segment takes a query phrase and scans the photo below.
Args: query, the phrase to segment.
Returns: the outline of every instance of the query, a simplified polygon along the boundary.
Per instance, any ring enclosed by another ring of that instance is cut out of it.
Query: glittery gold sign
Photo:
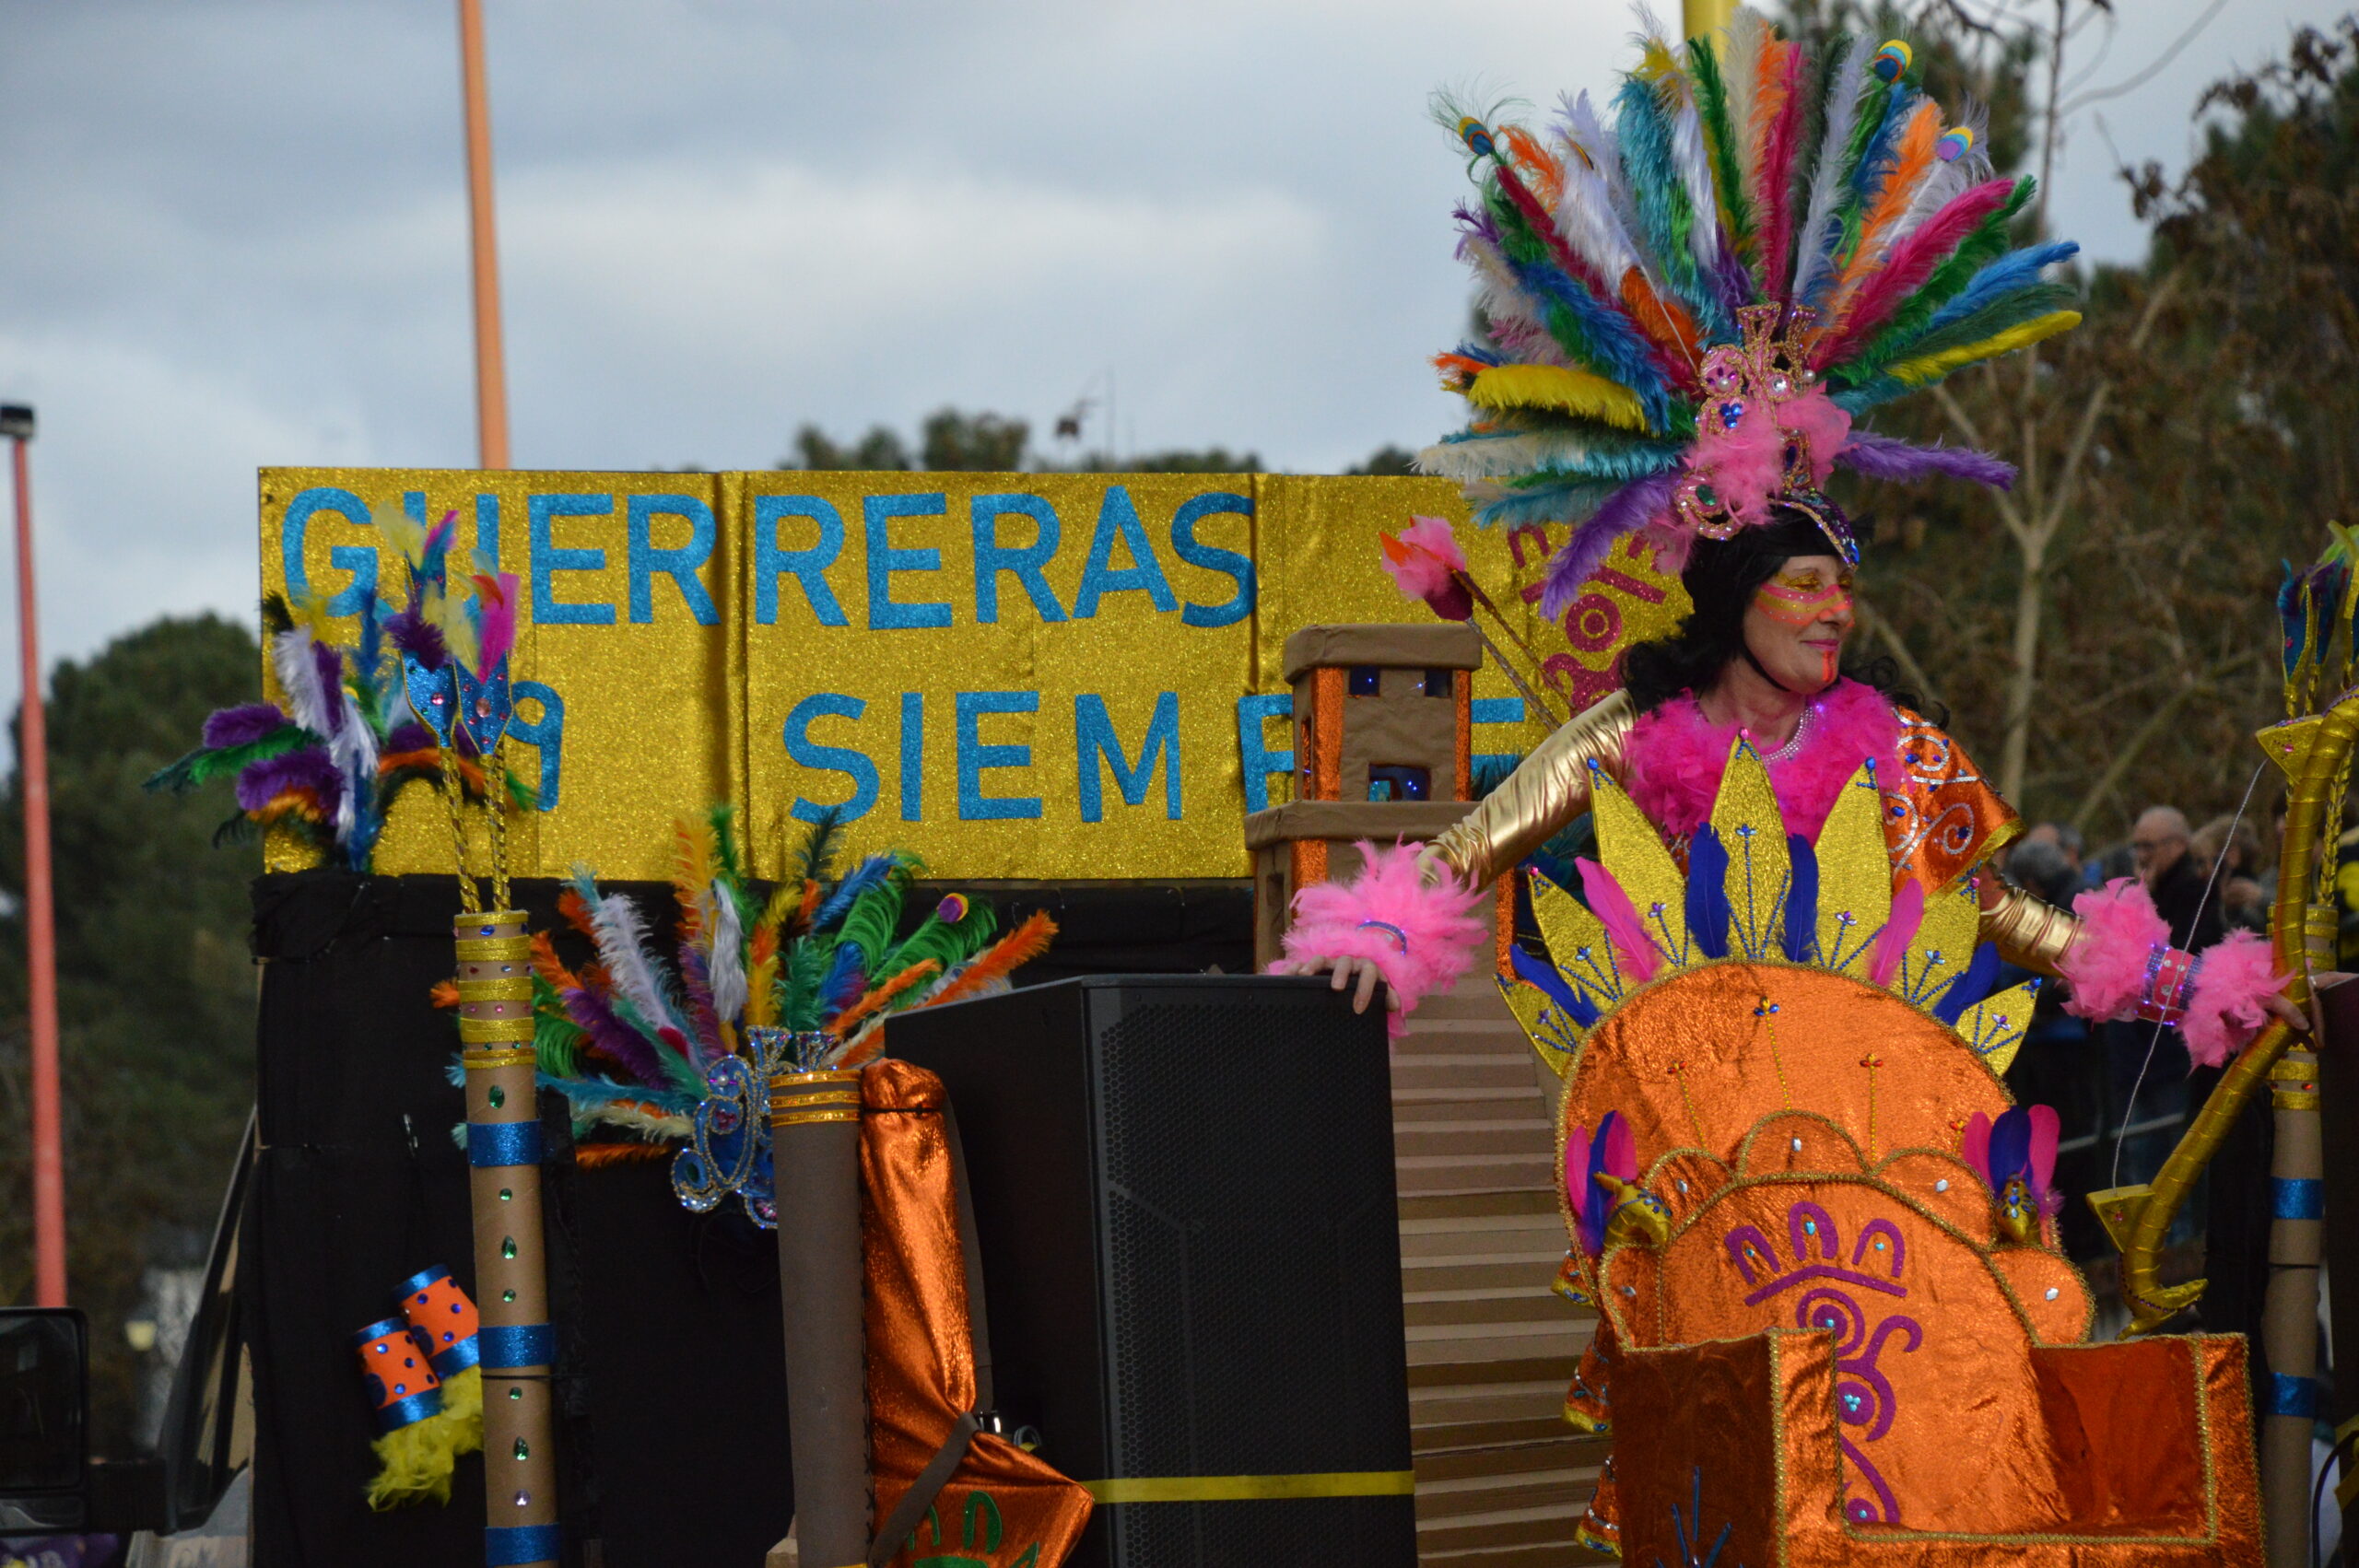
[[[1285,795],[1291,765],[1279,649],[1305,624],[1426,621],[1384,573],[1377,540],[1420,513],[1452,519],[1480,585],[1544,661],[1543,693],[1560,715],[1604,695],[1621,647],[1668,628],[1684,606],[1677,588],[1628,553],[1618,555],[1556,627],[1538,621],[1536,585],[1563,529],[1473,530],[1453,486],[1438,480],[1243,475],[751,473],[708,474],[270,469],[261,474],[263,588],[320,601],[333,618],[356,617],[368,593],[399,604],[405,570],[375,520],[459,516],[455,562],[481,543],[522,580],[510,760],[535,793],[510,836],[516,874],[561,875],[578,862],[616,879],[663,875],[671,821],[723,798],[743,809],[757,874],[776,875],[791,834],[826,804],[843,808],[860,846],[909,848],[942,878],[1166,879],[1246,875],[1241,816]],[[375,855],[380,872],[448,872],[449,828],[425,790],[407,792]],[[1476,753],[1527,751],[1545,728],[1495,667],[1476,678]],[[298,844],[274,840],[274,869],[306,863]]]

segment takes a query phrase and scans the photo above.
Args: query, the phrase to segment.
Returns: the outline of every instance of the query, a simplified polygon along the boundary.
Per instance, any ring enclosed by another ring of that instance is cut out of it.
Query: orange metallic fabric
[[[958,1416],[976,1408],[977,1392],[967,1287],[941,1082],[933,1074],[909,1063],[885,1059],[862,1073],[861,1164],[866,1284],[865,1323],[874,1517],[880,1526],[942,1445]],[[960,1568],[1053,1568],[1064,1560],[1087,1522],[1093,1504],[1086,1490],[999,1435],[981,1432],[894,1564],[957,1564]]]
[[[1948,886],[2021,832],[2020,820],[1952,736],[1903,707],[1896,710],[1903,725],[1899,745],[1904,770],[1899,780],[1883,783],[1885,836],[1898,879],[1904,876],[1919,881],[1929,894]]]
[[[1991,1527],[1930,1531],[1854,1520],[1843,1504],[1843,1398],[1861,1388],[1835,1335],[1778,1330],[1735,1339],[1626,1352],[1616,1371],[1622,1549],[1628,1562],[1696,1562],[1719,1539],[1718,1561],[1801,1568],[2244,1568],[2262,1562],[2257,1475],[2251,1442],[2244,1342],[2234,1336],[2194,1336],[2033,1350],[2037,1443],[2060,1461],[2053,1510]],[[2017,1468],[2017,1455],[1958,1441],[1947,1456],[1956,1470],[2000,1489]],[[1703,1542],[1690,1557],[1681,1542]]]

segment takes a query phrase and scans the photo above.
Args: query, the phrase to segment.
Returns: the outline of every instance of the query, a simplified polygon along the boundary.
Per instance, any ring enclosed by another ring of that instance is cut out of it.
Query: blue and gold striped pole
[[[488,1568],[557,1563],[560,1557],[552,1436],[550,1374],[556,1354],[548,1311],[540,1183],[541,1141],[537,1105],[529,939],[521,911],[463,913],[454,922],[467,1107],[482,1379],[487,1510],[485,1561]]]

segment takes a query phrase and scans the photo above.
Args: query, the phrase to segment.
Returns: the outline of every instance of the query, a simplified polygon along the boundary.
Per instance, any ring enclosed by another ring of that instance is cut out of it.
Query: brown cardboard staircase
[[[1550,1290],[1567,1244],[1554,1188],[1554,1078],[1539,1061],[1483,965],[1451,993],[1427,999],[1393,1056],[1392,1084],[1420,1562],[1427,1568],[1533,1568],[1609,1561],[1573,1543],[1610,1442],[1579,1433],[1562,1420],[1562,1399],[1595,1319]]]

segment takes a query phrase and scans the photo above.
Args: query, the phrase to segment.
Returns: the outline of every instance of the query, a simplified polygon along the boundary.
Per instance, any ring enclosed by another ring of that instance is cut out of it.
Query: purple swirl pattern
[[[1907,1287],[1896,1281],[1906,1258],[1899,1228],[1887,1219],[1876,1218],[1861,1227],[1852,1257],[1855,1265],[1867,1261],[1872,1237],[1889,1239],[1891,1280],[1882,1279],[1812,1259],[1840,1256],[1836,1223],[1822,1206],[1805,1198],[1790,1206],[1788,1226],[1794,1265],[1789,1270],[1758,1227],[1741,1223],[1723,1237],[1730,1258],[1752,1291],[1745,1298],[1749,1305],[1807,1284],[1795,1302],[1795,1322],[1802,1329],[1826,1332],[1835,1339],[1839,1450],[1868,1492],[1845,1497],[1845,1517],[1857,1524],[1898,1524],[1901,1515],[1896,1497],[1862,1445],[1874,1443],[1889,1433],[1898,1411],[1895,1392],[1878,1363],[1897,1338],[1896,1354],[1913,1352],[1924,1343],[1924,1328],[1914,1316],[1891,1312],[1871,1326],[1859,1290],[1907,1298]]]

